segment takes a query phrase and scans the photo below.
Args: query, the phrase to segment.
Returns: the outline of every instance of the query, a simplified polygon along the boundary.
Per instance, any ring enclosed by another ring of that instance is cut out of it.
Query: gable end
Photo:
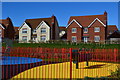
[[[82,29],[82,25],[80,25],[74,18],[67,26],[66,28],[68,28],[68,26],[69,26],[74,22],[76,22]]]
[[[97,20],[105,27],[107,26],[99,19],[98,18],[94,19],[94,21],[87,27],[89,27]]]

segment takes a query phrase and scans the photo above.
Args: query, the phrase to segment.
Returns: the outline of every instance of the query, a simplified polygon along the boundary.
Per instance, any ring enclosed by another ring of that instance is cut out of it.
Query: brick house
[[[12,39],[13,41],[15,32],[14,27],[12,21],[9,17],[6,19],[1,19],[0,22],[0,38],[1,36],[3,40],[5,38]]]
[[[66,28],[67,28],[67,40],[75,42],[82,42],[80,41],[87,42],[105,42],[106,38],[107,40],[108,31],[112,30],[115,28],[107,28],[112,26],[108,26],[107,23],[107,12],[103,12],[105,13],[101,15],[97,15],[81,16],[71,16],[68,22],[68,24]],[[107,31],[107,29],[108,29],[110,30]]]
[[[28,42],[32,40],[32,41],[39,42],[43,42],[51,40],[58,40],[59,38],[59,28],[57,20],[55,16],[52,16],[48,18],[44,18],[32,19],[26,19],[22,25],[18,30],[19,30],[19,41],[21,41]]]
[[[116,31],[118,31],[118,29],[116,25],[108,25],[107,32],[107,37]]]

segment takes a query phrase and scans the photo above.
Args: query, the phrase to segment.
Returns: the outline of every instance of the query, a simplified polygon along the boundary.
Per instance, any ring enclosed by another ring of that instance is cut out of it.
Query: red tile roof
[[[66,27],[62,26],[59,26],[59,29],[62,30],[66,31]]]
[[[118,29],[116,25],[108,25],[107,29],[108,31],[112,30],[117,31]]]
[[[18,30],[19,27],[16,27],[14,26],[15,31]]]
[[[120,31],[115,31],[115,32],[111,34],[108,38],[120,38]]]
[[[18,28],[20,27],[14,27],[15,33],[15,35],[19,35],[19,31]]]
[[[97,18],[100,20],[106,25],[106,20],[105,22],[106,16],[105,14],[102,15],[96,15],[82,16],[71,16],[68,22],[68,24],[74,19],[81,25],[84,27],[87,27],[88,26]]]
[[[6,19],[0,19],[0,24],[2,24],[4,28],[7,28],[9,23],[10,22],[8,18]]]
[[[52,20],[53,18],[56,19],[56,18],[57,17],[53,16],[48,18],[43,18],[31,19],[26,19],[25,21],[30,27],[34,29],[43,21],[46,23],[47,23],[47,25],[51,27]]]

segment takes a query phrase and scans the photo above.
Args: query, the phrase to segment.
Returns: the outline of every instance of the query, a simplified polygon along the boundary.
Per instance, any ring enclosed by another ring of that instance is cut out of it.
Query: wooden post
[[[72,80],[72,48],[70,48],[70,80]]]

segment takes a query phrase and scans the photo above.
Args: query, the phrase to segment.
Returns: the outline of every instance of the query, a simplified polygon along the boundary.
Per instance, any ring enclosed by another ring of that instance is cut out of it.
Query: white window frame
[[[83,30],[84,33],[88,33],[88,28],[85,28]],[[84,30],[86,29],[86,31]]]
[[[94,32],[100,32],[100,27],[94,27]]]
[[[40,39],[41,41],[45,41],[46,40],[46,36],[41,36]],[[43,37],[45,38],[42,38]]]
[[[22,31],[23,34],[26,34],[28,32],[27,28],[23,28]]]
[[[75,42],[77,41],[77,37],[76,36],[72,36],[72,41]]]
[[[22,35],[22,40],[25,41],[27,41],[27,36],[23,36]],[[26,37],[26,39],[23,39],[23,37],[25,38]]]
[[[46,32],[46,28],[41,28],[40,33],[41,31],[41,34],[45,34]],[[45,29],[45,33],[44,31]],[[42,31],[43,31],[44,32],[42,32]]]
[[[72,33],[77,33],[77,28],[72,28]]]
[[[96,42],[100,42],[100,36],[94,36],[94,41]],[[96,40],[96,38],[99,38],[99,40]]]

